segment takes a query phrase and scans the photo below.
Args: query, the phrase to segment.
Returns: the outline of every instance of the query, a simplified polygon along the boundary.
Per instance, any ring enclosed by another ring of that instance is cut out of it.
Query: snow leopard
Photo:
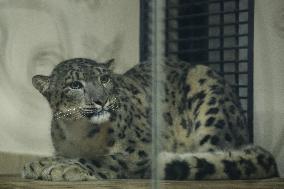
[[[114,59],[103,62],[85,58],[72,58],[57,64],[49,76],[37,75],[32,78],[32,84],[47,100],[52,111],[51,136],[54,148],[54,156],[42,158],[29,162],[24,167],[22,172],[23,178],[56,181],[81,181],[105,179],[151,179],[153,159],[158,162],[157,171],[158,179],[171,180],[203,180],[226,179],[254,179],[274,177],[278,176],[277,166],[274,157],[266,150],[249,142],[249,134],[247,120],[239,100],[232,87],[224,78],[207,66],[201,65],[196,65],[181,61],[165,60],[161,66],[163,75],[159,80],[162,95],[156,98],[161,102],[160,113],[161,120],[158,125],[152,125],[153,113],[153,84],[154,80],[151,61],[137,65],[122,74],[118,74],[113,71]],[[152,146],[153,139],[159,141],[159,154],[154,157]],[[158,128],[159,132],[158,138],[153,138],[152,131],[154,126]]]

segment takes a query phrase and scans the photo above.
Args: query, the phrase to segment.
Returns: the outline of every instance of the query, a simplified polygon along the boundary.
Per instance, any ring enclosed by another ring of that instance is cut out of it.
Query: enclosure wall
[[[0,98],[1,109],[0,118],[0,137],[2,142],[0,142],[0,152],[11,152],[48,155],[52,153],[52,147],[50,139],[50,109],[44,97],[33,88],[31,79],[33,75],[40,74],[50,74],[51,69],[60,62],[66,59],[77,57],[91,58],[100,61],[104,61],[114,57],[116,62],[115,71],[120,73],[131,67],[138,62],[139,44],[139,0],[121,0],[117,1],[109,0],[84,1],[54,0],[2,0],[0,3],[0,87],[1,85]]]
[[[284,176],[284,116],[284,52],[284,4],[284,0],[275,0],[271,1],[265,0],[255,0],[254,50],[254,135],[255,143],[264,147],[270,151],[277,159],[281,176]]]

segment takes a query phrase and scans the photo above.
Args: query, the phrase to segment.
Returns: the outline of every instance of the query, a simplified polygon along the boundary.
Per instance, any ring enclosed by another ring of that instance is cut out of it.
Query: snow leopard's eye
[[[110,80],[110,76],[106,74],[104,75],[103,75],[99,77],[99,81],[103,84],[105,84],[109,82]]]
[[[71,89],[79,89],[83,88],[83,84],[79,81],[74,81],[70,83],[69,86]]]

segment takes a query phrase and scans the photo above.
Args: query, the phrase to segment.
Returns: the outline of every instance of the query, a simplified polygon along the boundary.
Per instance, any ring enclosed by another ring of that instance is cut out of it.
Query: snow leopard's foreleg
[[[111,179],[128,178],[128,173],[129,167],[127,163],[124,159],[122,155],[118,154],[114,155],[105,156],[95,159],[90,160],[82,158],[75,159],[71,159],[60,157],[49,157],[43,158],[27,163],[24,167],[22,174],[23,178],[56,181],[83,181],[90,180]]]

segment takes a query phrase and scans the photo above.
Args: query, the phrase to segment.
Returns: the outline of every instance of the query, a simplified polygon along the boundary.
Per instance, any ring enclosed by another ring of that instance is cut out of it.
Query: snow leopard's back
[[[64,62],[55,68],[51,76],[34,76],[33,85],[46,97],[50,104],[53,112],[53,117],[51,133],[56,154],[64,157],[63,159],[51,158],[32,162],[25,167],[24,174],[25,178],[41,178],[47,180],[81,180],[113,178],[151,178],[151,163],[153,158],[158,158],[158,170],[161,179],[187,180],[198,179],[247,179],[272,177],[278,175],[275,160],[269,152],[257,146],[249,145],[247,124],[238,99],[229,85],[223,78],[206,66],[194,66],[186,63],[166,61],[162,68],[161,76],[154,84],[151,69],[151,64],[139,64],[122,75],[114,74],[109,68],[109,64],[100,64],[88,59],[72,59]],[[158,99],[161,120],[158,125],[160,133],[159,144],[160,154],[156,157],[152,157],[152,119],[155,112],[152,111],[153,99]],[[160,87],[160,96],[152,97],[154,86]],[[51,174],[56,170],[56,175]]]

